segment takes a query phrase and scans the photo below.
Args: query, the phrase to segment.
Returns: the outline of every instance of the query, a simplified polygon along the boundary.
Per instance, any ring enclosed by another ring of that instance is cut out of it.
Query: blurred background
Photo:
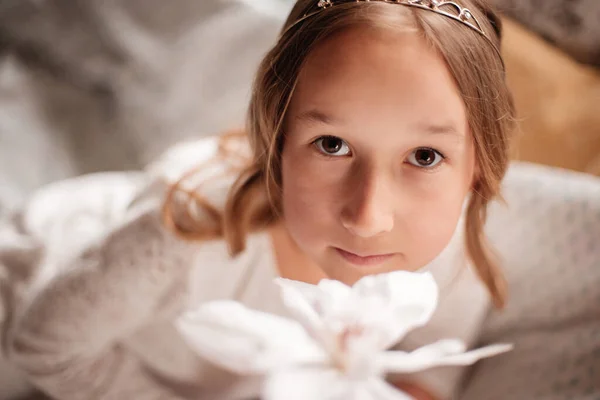
[[[0,0],[0,214],[17,204],[33,190],[45,183],[92,171],[134,169],[142,167],[170,145],[190,137],[212,134],[242,124],[253,73],[261,57],[273,42],[291,4],[291,0],[26,0]],[[520,130],[515,145],[514,158],[600,174],[600,19],[600,0],[493,0],[506,16],[504,49],[510,84],[515,94],[520,118]]]
[[[30,193],[46,183],[96,171],[140,169],[171,145],[189,138],[214,134],[243,124],[253,74],[261,58],[273,43],[293,0],[0,0],[0,217],[22,204]],[[514,145],[513,158],[600,175],[600,0],[493,0],[504,15],[505,31],[504,52],[509,83],[515,95],[520,127]],[[13,371],[0,367],[0,394],[26,386]]]

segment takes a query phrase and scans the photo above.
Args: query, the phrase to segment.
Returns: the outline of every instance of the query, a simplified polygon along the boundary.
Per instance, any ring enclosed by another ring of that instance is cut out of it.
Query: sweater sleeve
[[[28,224],[26,216],[21,219],[21,230],[27,230],[36,245],[36,278],[28,294],[23,296],[20,307],[14,307],[10,325],[5,334],[4,346],[9,358],[35,385],[54,398],[76,400],[137,398],[151,400],[180,398],[159,381],[122,343],[123,339],[150,323],[179,282],[189,273],[196,247],[175,237],[162,226],[159,213],[162,197],[160,188],[146,176],[136,177],[129,198],[116,201],[112,192],[124,177],[105,175],[80,178],[59,185],[33,199],[32,204],[42,205],[45,217],[37,216]],[[103,199],[100,218],[89,212],[89,205],[99,201],[99,194]],[[36,214],[36,206],[29,206],[28,215]]]

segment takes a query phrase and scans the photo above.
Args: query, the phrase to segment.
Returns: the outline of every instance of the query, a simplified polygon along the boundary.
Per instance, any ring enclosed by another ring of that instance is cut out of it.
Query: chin
[[[365,276],[382,274],[404,269],[401,262],[396,262],[395,264],[391,262],[384,263],[380,265],[371,265],[367,267],[354,265],[348,262],[339,260],[332,260],[329,257],[329,262],[322,263],[321,268],[329,279],[337,280],[347,285],[352,285]]]

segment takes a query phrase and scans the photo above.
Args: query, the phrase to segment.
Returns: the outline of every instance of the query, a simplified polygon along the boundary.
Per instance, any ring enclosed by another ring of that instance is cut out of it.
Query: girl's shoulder
[[[171,187],[196,168],[192,180],[183,180],[184,187],[197,189],[217,206],[223,205],[236,174],[224,174],[231,169],[232,162],[220,155],[223,146],[221,137],[208,137],[177,145],[169,149],[143,171],[105,172],[85,175],[49,184],[35,191],[23,205],[11,216],[0,221],[0,233],[13,232],[16,241],[26,241],[32,246],[42,248],[56,260],[66,260],[79,251],[99,243],[113,231],[127,229],[135,235],[137,221],[152,219],[164,235],[170,236],[166,226],[160,226],[163,206]],[[243,146],[238,143],[239,154],[243,154]]]
[[[159,214],[170,190],[173,186],[179,184],[183,190],[197,192],[218,207],[224,204],[231,185],[237,176],[236,171],[240,160],[248,154],[248,145],[242,140],[231,140],[218,136],[199,139],[178,144],[168,149],[142,171],[103,172],[84,175],[49,184],[37,190],[17,212],[27,230],[41,237],[50,235],[62,226],[62,234],[70,232],[80,236],[82,230],[103,230],[113,225],[127,220],[129,215],[141,212],[153,212]]]
[[[180,183],[186,188],[198,189],[197,185],[206,184],[213,180],[219,180],[225,178],[230,180],[236,177],[240,169],[247,165],[251,157],[250,146],[245,136],[241,133],[232,133],[216,136],[209,136],[176,144],[165,151],[153,162],[147,166],[146,171],[152,176],[171,184]]]

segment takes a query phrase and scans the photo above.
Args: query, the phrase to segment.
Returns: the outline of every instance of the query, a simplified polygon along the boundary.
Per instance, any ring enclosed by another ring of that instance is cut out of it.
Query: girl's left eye
[[[413,151],[409,156],[407,161],[412,165],[421,168],[429,169],[433,168],[437,165],[444,160],[444,156],[439,152],[434,149],[430,148],[420,148]]]

